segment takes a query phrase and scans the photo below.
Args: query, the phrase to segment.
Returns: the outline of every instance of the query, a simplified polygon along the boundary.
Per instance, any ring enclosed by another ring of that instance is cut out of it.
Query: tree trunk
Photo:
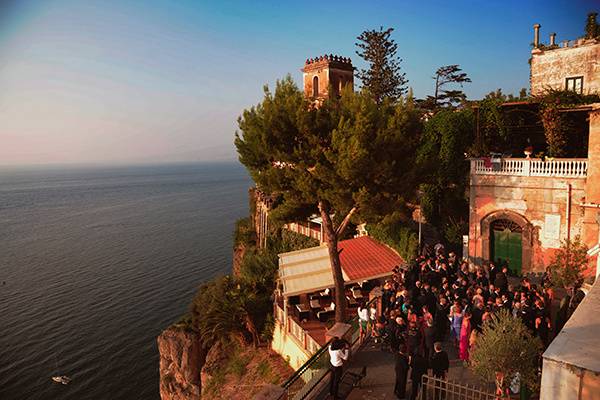
[[[338,234],[334,228],[333,223],[330,217],[330,209],[322,200],[319,204],[319,208],[322,220],[323,227],[323,231],[328,248],[329,256],[332,269],[335,291],[335,322],[345,322],[344,319],[346,307],[345,288],[343,276],[339,254],[337,246],[338,244]]]
[[[260,345],[260,337],[253,321],[250,316],[250,315],[246,314],[244,317],[246,329],[250,332],[252,337],[253,343],[253,347],[256,348]]]

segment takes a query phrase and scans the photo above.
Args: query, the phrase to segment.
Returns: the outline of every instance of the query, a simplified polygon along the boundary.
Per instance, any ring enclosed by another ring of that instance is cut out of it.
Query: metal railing
[[[294,373],[282,386],[284,391],[277,400],[303,400],[314,394],[314,390],[322,385],[319,385],[327,378],[330,372],[330,358],[328,349],[329,345],[329,341],[321,348],[299,368]],[[346,322],[351,325],[350,338],[351,348],[359,341],[359,331],[358,316],[355,316]],[[365,307],[369,307],[380,298],[376,297],[369,301]]]
[[[497,158],[488,160],[480,159],[475,159],[471,160],[471,173],[478,175],[498,175],[521,176],[550,177],[577,178],[583,178],[587,177],[588,159],[561,159],[547,160],[519,158]]]
[[[495,400],[496,396],[493,390],[488,390],[476,387],[474,385],[462,384],[431,376],[425,375],[422,378],[422,383],[416,400]]]

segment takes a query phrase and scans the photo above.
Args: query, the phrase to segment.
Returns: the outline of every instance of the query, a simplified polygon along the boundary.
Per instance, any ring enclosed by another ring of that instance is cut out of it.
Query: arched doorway
[[[515,212],[508,210],[499,210],[489,214],[481,220],[481,241],[482,245],[481,252],[483,260],[486,260],[495,262],[499,259],[508,263],[509,267],[514,273],[519,274],[531,271],[532,266],[533,226],[525,217]]]
[[[495,262],[499,265],[503,265],[507,264],[510,270],[515,274],[520,275],[522,271],[522,235],[523,231],[521,227],[513,221],[508,219],[497,219],[491,223],[490,236],[490,260]]]
[[[313,79],[313,97],[316,98],[319,96],[319,80],[317,76],[314,76]]]

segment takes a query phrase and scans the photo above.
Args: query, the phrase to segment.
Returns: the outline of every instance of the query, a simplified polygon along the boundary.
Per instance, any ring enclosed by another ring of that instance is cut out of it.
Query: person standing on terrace
[[[370,316],[369,313],[369,308],[365,307],[364,302],[361,302],[357,310],[359,326],[359,343],[363,343],[367,333]]]
[[[349,346],[347,342],[337,337],[334,337],[328,349],[330,357],[331,369],[331,373],[330,392],[331,398],[335,400],[339,399],[338,393],[339,385],[342,375],[344,362],[348,360],[349,354]]]

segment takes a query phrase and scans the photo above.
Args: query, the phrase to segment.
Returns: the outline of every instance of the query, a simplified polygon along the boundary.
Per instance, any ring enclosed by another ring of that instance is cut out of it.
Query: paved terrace
[[[395,356],[389,351],[382,351],[379,345],[375,345],[371,342],[364,345],[361,351],[352,356],[349,367],[351,371],[359,371],[363,366],[367,366],[367,375],[363,380],[360,388],[354,388],[346,399],[354,400],[397,399],[394,394],[395,374]],[[457,351],[449,341],[444,343],[444,349],[448,352],[450,360],[450,367],[448,379],[462,384],[467,384],[478,387],[483,388],[486,387],[480,380],[473,375],[469,369],[464,366],[462,361],[459,360]],[[407,385],[407,399],[410,395],[411,383],[409,372],[409,379]],[[492,383],[490,390],[495,389]],[[327,395],[321,398],[326,399]]]

